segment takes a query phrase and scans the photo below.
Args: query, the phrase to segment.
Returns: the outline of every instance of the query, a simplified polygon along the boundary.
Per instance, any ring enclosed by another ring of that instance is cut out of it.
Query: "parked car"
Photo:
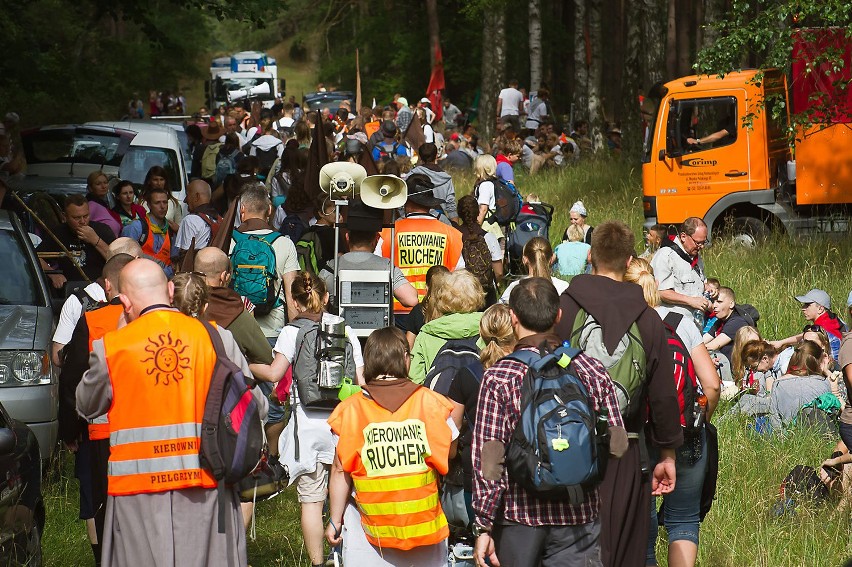
[[[54,368],[49,356],[54,328],[54,318],[47,278],[40,267],[32,242],[17,216],[4,210],[0,210],[0,280],[0,401],[12,417],[27,424],[38,439],[43,459],[49,458],[56,443],[58,427],[58,370]]]
[[[21,133],[22,146],[27,164],[26,177],[66,178],[83,179],[82,186],[85,191],[85,179],[92,171],[101,170],[108,175],[117,175],[122,159],[135,135],[135,132],[108,127],[74,124],[45,126],[26,130]]]
[[[334,112],[339,108],[342,101],[348,100],[353,110],[355,106],[355,96],[353,92],[349,91],[326,91],[324,92],[314,92],[304,95],[304,105],[308,111],[318,111],[327,108]]]
[[[0,566],[39,567],[43,566],[41,540],[45,524],[45,508],[41,487],[42,473],[38,440],[30,428],[24,423],[11,417],[0,403]]]

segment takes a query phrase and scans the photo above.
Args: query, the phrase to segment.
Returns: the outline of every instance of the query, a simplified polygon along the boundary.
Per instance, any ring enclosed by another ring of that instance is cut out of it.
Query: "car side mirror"
[[[11,428],[2,428],[0,431],[0,455],[8,455],[13,454],[16,446],[16,434]]]

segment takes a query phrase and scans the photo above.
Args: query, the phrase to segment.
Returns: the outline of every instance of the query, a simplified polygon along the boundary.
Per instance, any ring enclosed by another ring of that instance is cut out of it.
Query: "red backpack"
[[[675,332],[683,317],[680,313],[670,312],[663,320],[669,347],[673,353],[674,365],[674,377],[678,398],[681,426],[685,428],[685,433],[689,433],[700,428],[703,424],[704,418],[703,408],[699,403],[699,398],[703,395],[696,375],[694,366],[687,347]]]

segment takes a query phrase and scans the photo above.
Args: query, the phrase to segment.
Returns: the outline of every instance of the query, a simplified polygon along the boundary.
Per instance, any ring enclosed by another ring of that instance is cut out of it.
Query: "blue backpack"
[[[505,357],[528,366],[521,390],[520,417],[506,451],[505,462],[511,479],[540,498],[565,500],[575,505],[585,501],[585,492],[595,486],[603,479],[609,443],[606,416],[595,412],[593,403],[584,385],[569,364],[581,351],[563,345],[553,352],[524,350],[517,351]]]
[[[273,232],[265,235],[246,234],[236,230],[232,233],[235,244],[231,255],[232,273],[231,286],[238,294],[247,298],[255,305],[255,315],[266,315],[279,304],[280,283],[278,283],[277,266],[275,252],[272,246],[275,241],[282,234]]]

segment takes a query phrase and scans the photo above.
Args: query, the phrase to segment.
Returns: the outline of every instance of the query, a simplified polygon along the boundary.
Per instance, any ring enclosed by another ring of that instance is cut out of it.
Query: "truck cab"
[[[206,82],[206,90],[210,106],[214,109],[238,100],[249,99],[258,100],[266,107],[270,109],[279,93],[283,96],[285,87],[283,79],[279,85],[276,60],[265,53],[253,51],[242,51],[227,57],[220,57],[213,59],[210,69],[210,80]]]
[[[780,227],[790,234],[805,232],[830,232],[847,229],[852,192],[842,189],[852,183],[852,171],[830,165],[852,162],[852,139],[845,124],[820,124],[797,132],[792,147],[788,138],[790,105],[786,78],[780,71],[770,70],[762,76],[753,69],[721,76],[688,76],[665,84],[654,121],[649,129],[643,162],[643,205],[646,228],[656,224],[675,225],[692,216],[703,218],[712,236],[727,233],[743,238],[760,238],[772,227]]]

